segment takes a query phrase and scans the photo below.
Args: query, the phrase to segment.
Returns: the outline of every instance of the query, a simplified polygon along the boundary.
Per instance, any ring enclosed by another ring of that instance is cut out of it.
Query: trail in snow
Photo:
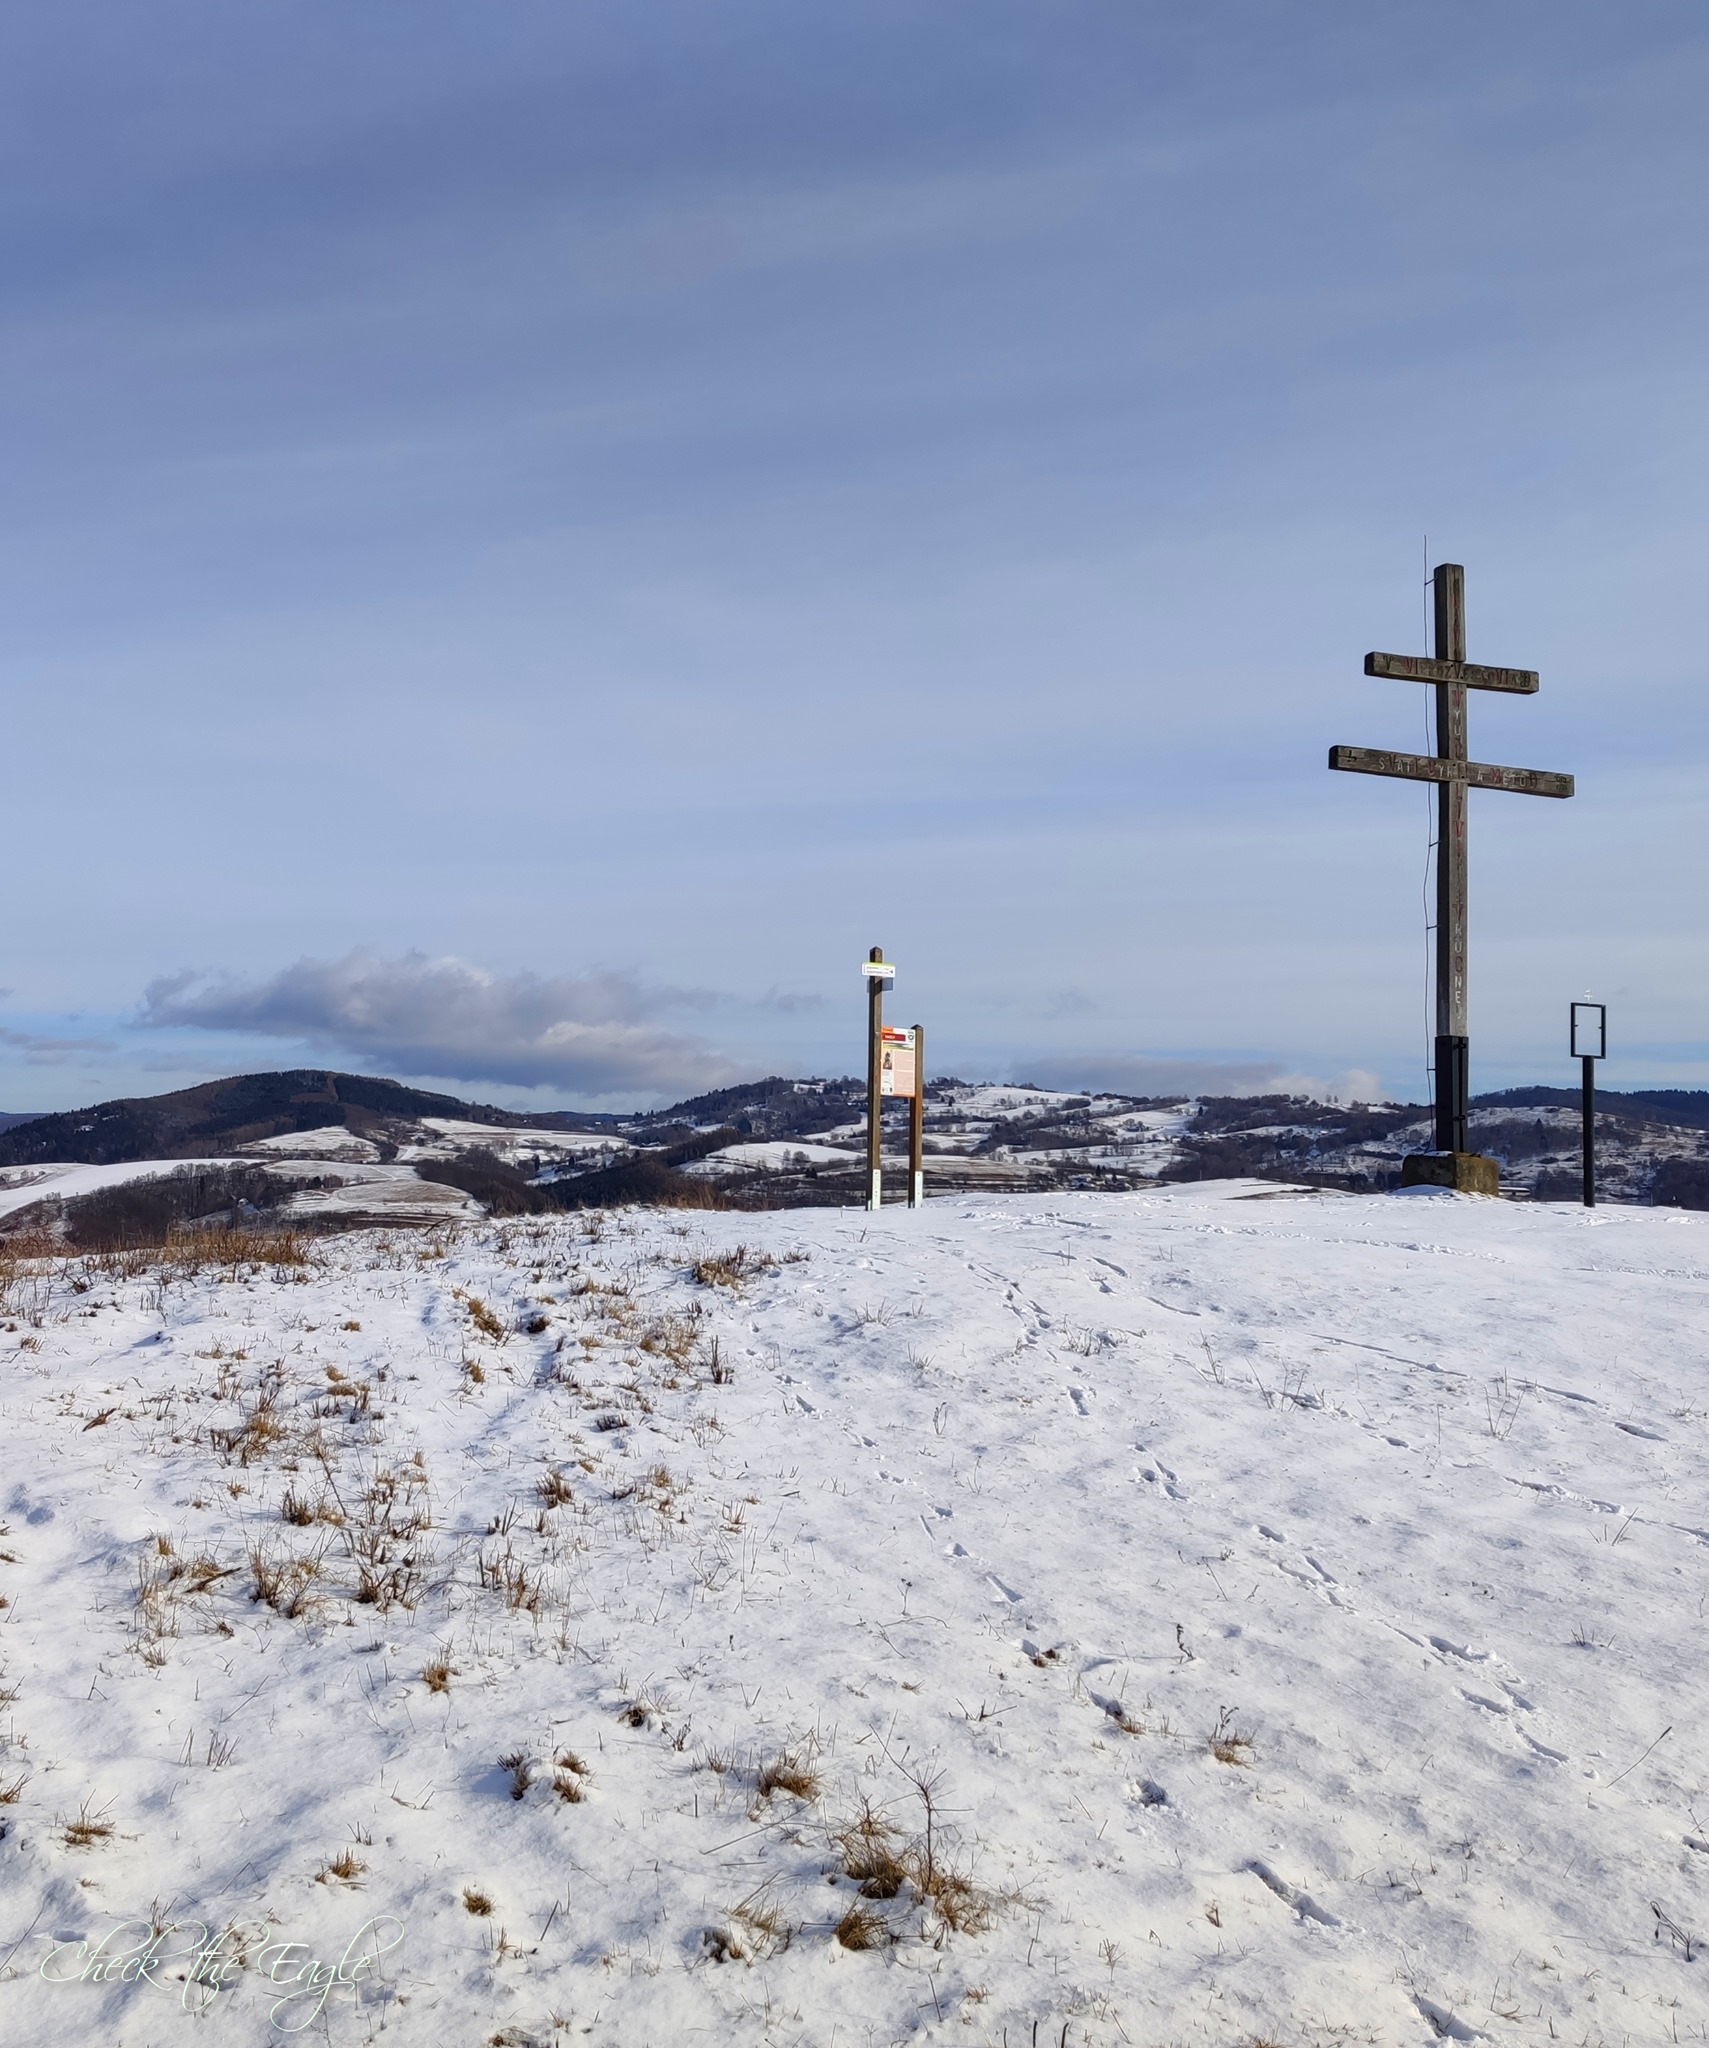
[[[1705,1361],[1709,1218],[1423,1198],[1243,1199],[1240,1185],[1122,1196],[961,1199],[914,1214],[629,1215],[327,1241],[304,1273],[45,1268],[13,1278],[5,1306],[0,1739],[0,2028],[8,2041],[255,2041],[305,2015],[328,2041],[991,2041],[1140,2041],[1703,2040],[1709,2008],[1709,1823],[1700,1648],[1709,1578]],[[174,1929],[234,1927],[233,1966],[196,2023],[181,2008],[191,1935],[174,1932],[141,1980],[100,1982],[96,1943],[148,1918]],[[375,1921],[398,1939],[309,2009],[268,1977],[284,1941],[324,1959]],[[848,1873],[863,1805],[899,1860],[894,1887]],[[853,1908],[873,1922],[862,1950],[835,1938]]]

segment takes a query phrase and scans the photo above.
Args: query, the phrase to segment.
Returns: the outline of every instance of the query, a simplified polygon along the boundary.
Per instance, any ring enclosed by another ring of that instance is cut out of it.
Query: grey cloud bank
[[[372,0],[360,10],[71,0],[0,20],[1,687],[7,704],[9,873],[0,1101],[25,1109],[167,1085],[280,1040],[539,1091],[693,1086],[707,1072],[850,1071],[862,1056],[853,964],[876,939],[905,967],[897,1000],[947,1066],[989,1074],[1155,1058],[1423,1087],[1425,798],[1327,775],[1329,742],[1416,748],[1425,693],[1360,675],[1365,649],[1420,645],[1422,550],[1467,563],[1471,654],[1541,669],[1542,696],[1479,719],[1480,751],[1577,773],[1570,805],[1472,799],[1473,1086],[1565,1073],[1564,1004],[1588,988],[1611,1003],[1610,1085],[1709,1080],[1709,933],[1692,849],[1709,837],[1709,709],[1698,650],[1709,433],[1700,193],[1709,188],[1709,25],[1700,6],[1539,0],[1327,10],[1030,3],[581,7]],[[431,1027],[379,990],[414,949],[473,978],[423,984]],[[716,1007],[598,995],[612,960],[643,990],[722,990]],[[135,992],[184,959],[220,973],[157,999],[137,1026]]]
[[[740,1068],[696,1039],[663,1031],[651,1019],[661,1007],[679,1006],[683,998],[649,992],[629,977],[611,973],[553,980],[527,974],[497,977],[455,959],[431,959],[417,952],[393,960],[358,950],[335,962],[303,960],[260,983],[182,975],[157,981],[146,992],[139,1019],[143,1026],[253,1034],[342,1056],[394,1073],[552,1089],[581,1100],[670,1098],[739,1078]]]

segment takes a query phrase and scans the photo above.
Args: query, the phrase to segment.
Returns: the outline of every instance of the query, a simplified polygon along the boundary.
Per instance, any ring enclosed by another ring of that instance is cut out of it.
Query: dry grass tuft
[[[544,1571],[541,1567],[530,1568],[516,1558],[508,1544],[503,1552],[489,1557],[485,1552],[477,1555],[477,1571],[480,1584],[485,1590],[499,1594],[510,1609],[539,1618],[545,1605]]]
[[[227,1463],[234,1459],[245,1468],[278,1448],[287,1436],[284,1422],[277,1412],[277,1389],[268,1383],[258,1393],[254,1402],[236,1427],[209,1429],[210,1440]]]
[[[705,1255],[695,1260],[691,1269],[694,1280],[704,1286],[719,1286],[738,1292],[747,1280],[757,1274],[776,1269],[778,1262],[770,1253],[753,1251],[739,1243],[726,1252]]]
[[[101,1812],[91,1812],[90,1803],[86,1800],[75,1819],[61,1823],[61,1838],[68,1848],[82,1850],[111,1839],[116,1832],[114,1824]]]
[[[642,1687],[620,1711],[619,1718],[626,1726],[639,1729],[658,1727],[662,1728],[668,1725],[671,1709],[668,1701],[664,1694],[648,1684]]]
[[[584,1761],[574,1751],[564,1750],[556,1754],[552,1789],[563,1803],[581,1803],[586,1797],[586,1783],[590,1774]]]
[[[426,1501],[427,1473],[418,1458],[400,1467],[375,1470],[365,1486],[357,1509],[342,1529],[346,1553],[356,1572],[355,1600],[385,1611],[394,1605],[413,1611],[425,1587],[429,1561],[419,1540],[432,1523]]]
[[[462,1902],[469,1913],[478,1917],[487,1917],[493,1912],[493,1902],[490,1896],[475,1886],[471,1885],[465,1887],[461,1895]]]
[[[267,1266],[277,1269],[302,1268],[310,1264],[310,1241],[304,1233],[293,1229],[249,1230],[227,1226],[191,1229],[174,1235],[160,1261],[184,1275],[194,1274],[209,1265],[237,1268]]]
[[[718,1338],[714,1337],[711,1341],[706,1358],[707,1375],[711,1383],[717,1385],[727,1385],[733,1383],[736,1375],[734,1365],[723,1356]]]
[[[822,1776],[812,1765],[809,1758],[797,1751],[783,1750],[760,1768],[755,1785],[760,1798],[769,1798],[774,1792],[782,1791],[804,1800],[816,1800],[822,1787]]]
[[[776,1904],[764,1896],[764,1886],[731,1909],[723,1926],[707,1930],[702,1940],[717,1960],[757,1960],[784,1953],[790,1945],[796,1930]]]
[[[509,1333],[499,1316],[478,1296],[454,1288],[452,1297],[461,1300],[477,1330],[494,1343],[501,1344],[505,1342]]]
[[[535,1491],[544,1506],[551,1509],[572,1503],[574,1496],[569,1482],[561,1470],[554,1467],[536,1483]]]
[[[344,1517],[336,1502],[324,1491],[311,1499],[292,1485],[287,1485],[280,1502],[280,1517],[291,1526],[306,1527],[321,1523],[337,1526],[342,1524]]]
[[[8,1805],[17,1803],[27,1782],[27,1774],[21,1774],[12,1779],[0,1782],[0,1805]]]
[[[660,1462],[650,1467],[634,1489],[636,1495],[665,1519],[686,1519],[679,1505],[680,1496],[687,1490],[688,1482],[673,1475],[666,1463]]]
[[[957,1933],[978,1933],[988,1928],[994,1919],[999,1900],[995,1895],[975,1884],[968,1874],[939,1864],[927,1872],[922,1868],[916,1868],[914,1880],[923,1900],[928,1901],[944,1924]]]
[[[313,1612],[321,1602],[314,1585],[320,1574],[321,1560],[319,1554],[300,1556],[272,1553],[258,1543],[250,1547],[249,1560],[253,1582],[251,1596],[253,1602],[265,1604],[284,1618],[300,1619]]]
[[[449,1691],[451,1678],[457,1674],[456,1669],[446,1658],[438,1658],[425,1667],[420,1676],[430,1692],[443,1694]]]
[[[522,1801],[533,1781],[532,1764],[524,1751],[513,1751],[500,1758],[500,1767],[511,1775],[510,1795],[514,1801]]]
[[[859,1884],[863,1898],[886,1900],[896,1897],[909,1874],[900,1852],[901,1832],[863,1800],[861,1812],[856,1819],[834,1832],[832,1839],[839,1852],[847,1876]]]
[[[315,1879],[316,1883],[326,1883],[330,1878],[352,1883],[367,1867],[349,1850],[345,1850],[322,1866]]]
[[[1218,1761],[1226,1765],[1247,1768],[1251,1766],[1255,1753],[1255,1739],[1251,1733],[1234,1727],[1233,1709],[1225,1707],[1219,1711],[1218,1723],[1207,1739],[1208,1752]]]
[[[1001,1908],[1036,1906],[1017,1892],[995,1892],[977,1883],[969,1871],[954,1864],[945,1856],[937,1813],[938,1778],[909,1774],[922,1803],[925,1825],[922,1833],[905,1841],[899,1828],[864,1800],[857,1816],[831,1833],[846,1875],[858,1884],[862,1898],[883,1901],[896,1898],[906,1886],[921,1906],[927,1908],[943,1928],[966,1934],[987,1930]]]
[[[883,1945],[887,1937],[887,1926],[882,1916],[857,1902],[849,1907],[835,1927],[835,1938],[845,1948],[856,1951],[869,1950]]]

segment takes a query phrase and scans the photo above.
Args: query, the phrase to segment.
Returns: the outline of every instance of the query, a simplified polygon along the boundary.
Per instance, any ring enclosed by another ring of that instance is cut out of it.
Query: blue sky
[[[1473,1086],[1567,1079],[1565,1005],[1588,991],[1611,1004],[1610,1084],[1709,1085],[1704,647],[1709,18],[1699,4],[1159,5],[1086,0],[608,5],[61,0],[0,18],[0,689],[7,751],[0,1108],[49,1108],[281,1064],[334,1064],[411,1075],[491,1100],[616,1106],[763,1071],[850,1072],[861,1060],[860,958],[877,942],[902,964],[892,1015],[924,1024],[940,1071],[1175,1088],[1307,1079],[1423,1095],[1425,793],[1325,771],[1330,742],[1423,746],[1425,691],[1362,677],[1365,650],[1422,646],[1424,553],[1466,564],[1471,656],[1542,670],[1537,698],[1473,702],[1475,756],[1577,773],[1572,803],[1472,796]]]

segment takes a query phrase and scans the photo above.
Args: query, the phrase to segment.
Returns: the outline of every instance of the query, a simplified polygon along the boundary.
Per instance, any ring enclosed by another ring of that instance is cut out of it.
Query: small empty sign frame
[[[880,1094],[885,1097],[914,1098],[918,1093],[918,1061],[915,1030],[886,1027],[881,1028],[879,1054]]]

